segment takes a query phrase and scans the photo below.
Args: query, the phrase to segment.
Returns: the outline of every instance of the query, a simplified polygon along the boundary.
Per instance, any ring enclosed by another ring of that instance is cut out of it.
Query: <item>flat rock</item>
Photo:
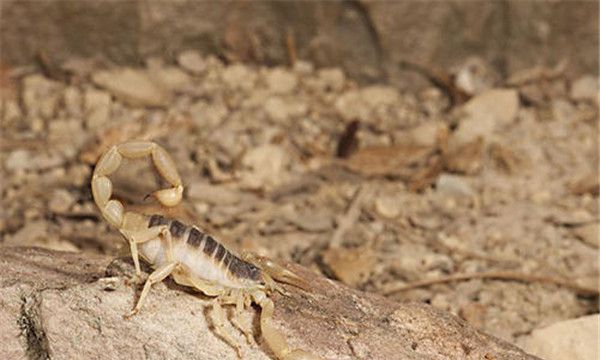
[[[99,86],[105,89],[124,102],[133,106],[151,106],[160,107],[165,106],[171,101],[171,94],[164,85],[160,83],[160,80],[153,78],[147,70],[142,69],[124,68],[97,72],[92,77],[94,83]]]
[[[474,192],[470,185],[467,183],[463,177],[454,175],[447,174],[443,174],[438,177],[436,184],[436,189],[438,192],[452,195],[456,195],[469,197],[474,195]]]
[[[596,248],[600,247],[600,223],[591,223],[576,227],[573,229],[573,233],[581,240],[588,245]]]
[[[248,90],[252,89],[254,86],[257,78],[257,74],[245,65],[241,64],[233,64],[225,68],[221,74],[222,79],[224,83],[233,89]]]
[[[594,76],[590,75],[586,75],[576,80],[572,85],[570,93],[571,98],[575,100],[587,100],[598,101],[598,96],[600,91],[600,87],[598,78]]]
[[[196,51],[190,50],[182,52],[178,55],[177,60],[178,64],[185,70],[193,74],[198,75],[203,73],[206,69],[207,65],[202,56]]]
[[[293,73],[285,70],[281,68],[277,68],[267,73],[266,78],[267,85],[269,89],[272,93],[282,94],[286,94],[292,92],[296,87],[298,83],[297,76]]]
[[[39,74],[35,74],[26,77],[23,81],[22,100],[23,105],[28,116],[32,118],[39,116],[48,119],[52,118],[55,115],[58,104],[62,94],[61,90],[64,86],[60,83],[49,79]]]
[[[598,341],[599,335],[599,331],[600,315],[596,314],[556,323],[544,328],[534,330],[530,335],[524,338],[521,342],[524,349],[528,352],[536,355],[546,360],[561,360],[565,359],[594,360],[598,359],[600,354]]]
[[[322,84],[324,88],[330,89],[336,91],[341,90],[344,86],[346,79],[344,73],[341,69],[337,68],[323,68],[318,71],[318,77]]]
[[[473,115],[491,114],[500,124],[506,124],[510,123],[515,119],[519,106],[518,92],[514,89],[504,89],[498,88],[486,91],[468,101],[464,106],[464,109],[469,113]]]
[[[401,203],[401,199],[399,197],[386,195],[382,195],[377,198],[374,203],[376,212],[381,215],[388,218],[394,218],[398,216],[402,211],[404,204]]]
[[[111,108],[111,103],[112,101],[110,96],[107,92],[94,89],[88,89],[85,93],[84,99],[85,119],[87,127],[91,129],[98,128],[108,122]]]
[[[139,293],[128,279],[134,272],[130,260],[117,260],[85,254],[64,253],[32,248],[3,248],[0,255],[0,322],[0,358],[5,359],[28,357],[61,359],[80,358],[119,358],[126,354],[132,359],[154,358],[169,359],[187,358],[237,360],[236,352],[213,333],[206,319],[212,299],[185,289],[168,280],[154,286],[141,313],[126,321],[122,315],[130,310]],[[536,359],[514,346],[478,331],[454,316],[422,303],[397,303],[376,295],[361,292],[324,278],[302,267],[288,264],[289,268],[311,284],[311,293],[284,284],[289,297],[274,293],[272,298],[275,304],[274,323],[285,335],[292,347],[306,349],[325,359],[404,359],[413,360],[446,359]],[[269,359],[268,351],[260,337],[258,329],[253,329],[257,343],[247,344],[241,334],[237,337],[240,342],[244,359]],[[248,310],[249,315],[256,317],[259,311]]]
[[[241,199],[243,194],[235,190],[230,189],[225,186],[218,186],[207,183],[199,182],[195,182],[190,185],[188,191],[188,196],[192,199],[201,201],[216,205],[232,205],[238,203]]]
[[[242,158],[242,164],[244,168],[241,172],[241,177],[244,187],[255,189],[275,186],[283,182],[282,177],[284,168],[289,162],[289,155],[281,146],[270,144],[266,144],[249,150]]]

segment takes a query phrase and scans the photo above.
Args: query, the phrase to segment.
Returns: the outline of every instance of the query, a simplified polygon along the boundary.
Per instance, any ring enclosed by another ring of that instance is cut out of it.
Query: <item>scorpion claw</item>
[[[244,259],[254,264],[266,273],[269,277],[281,282],[286,283],[307,291],[310,291],[311,287],[306,281],[291,271],[267,258],[253,253],[248,253],[244,255]],[[279,287],[275,289],[287,296],[285,291]]]

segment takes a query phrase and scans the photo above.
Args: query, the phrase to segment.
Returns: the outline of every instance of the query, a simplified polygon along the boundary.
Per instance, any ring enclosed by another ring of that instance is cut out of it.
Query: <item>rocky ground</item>
[[[555,68],[535,67],[501,80],[484,62],[468,63],[456,69],[456,82],[404,93],[383,84],[359,86],[337,68],[319,69],[299,60],[290,68],[268,68],[226,63],[192,52],[179,54],[177,65],[150,58],[141,68],[121,68],[98,61],[74,59],[52,68],[2,68],[1,150],[2,206],[0,210],[1,246],[38,246],[57,250],[117,256],[126,248],[117,233],[100,218],[89,192],[90,173],[100,154],[113,144],[135,139],[156,140],[172,154],[186,186],[184,205],[173,212],[210,230],[234,248],[296,262],[357,289],[383,294],[396,301],[417,300],[454,313],[485,332],[535,351],[536,333],[546,340],[570,332],[561,327],[556,336],[535,329],[598,312],[598,78],[590,75],[570,78],[561,63]],[[116,197],[143,212],[163,211],[145,197],[161,184],[146,162],[130,162],[114,176]]]

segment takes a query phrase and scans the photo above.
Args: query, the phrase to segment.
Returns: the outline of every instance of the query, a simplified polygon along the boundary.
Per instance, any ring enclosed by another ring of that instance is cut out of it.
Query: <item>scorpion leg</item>
[[[164,265],[160,267],[151,273],[144,285],[143,289],[135,307],[130,313],[126,315],[127,318],[132,316],[138,313],[141,308],[152,285],[157,283],[163,280],[172,273],[179,263],[177,262],[172,262]]]
[[[232,290],[228,295],[222,298],[222,303],[230,305],[235,305],[233,315],[230,320],[234,327],[243,333],[249,345],[253,343],[252,338],[253,340],[252,326],[251,321],[253,320],[249,317],[250,313],[244,311],[247,297],[245,293],[236,290]]]
[[[273,324],[272,319],[274,308],[274,304],[272,300],[268,298],[264,291],[255,291],[251,294],[253,299],[261,308],[260,323],[262,335],[268,346],[278,359],[285,360],[321,360],[319,357],[303,350],[299,349],[290,349],[286,339],[282,332],[276,329]]]
[[[164,225],[160,225],[140,230],[134,231],[122,229],[120,231],[128,241],[130,246],[131,255],[133,259],[136,273],[136,276],[141,276],[141,272],[137,244],[143,243],[157,238],[160,236],[167,242],[167,253],[166,255],[168,263],[173,261],[172,240],[168,227]]]
[[[231,331],[225,327],[225,326],[228,321],[226,313],[220,303],[220,299],[218,297],[214,302],[212,308],[211,315],[211,319],[214,326],[214,330],[218,336],[235,349],[237,354],[240,359],[243,359],[240,343],[237,341]]]

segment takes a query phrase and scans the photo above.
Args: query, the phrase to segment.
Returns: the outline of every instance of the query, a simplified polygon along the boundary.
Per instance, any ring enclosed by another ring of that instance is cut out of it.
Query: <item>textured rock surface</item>
[[[135,298],[135,292],[128,279],[132,272],[132,265],[127,261],[79,254],[55,252],[31,248],[4,248],[0,256],[0,342],[0,359],[41,358],[49,354],[53,359],[83,358],[96,359],[129,357],[133,359],[150,358],[171,359],[190,358],[213,359],[236,359],[235,353],[208,328],[206,315],[211,299],[190,292],[168,281],[155,286],[143,311],[131,320],[123,320],[122,315],[130,309]],[[276,305],[275,322],[284,332],[293,346],[309,349],[328,359],[535,359],[513,346],[477,331],[455,317],[422,304],[391,302],[380,297],[352,290],[295,266],[294,270],[306,278],[315,288],[311,295],[288,287],[290,297],[274,296]],[[243,345],[244,359],[269,359],[265,347],[257,335],[259,345]]]
[[[598,73],[598,3],[593,1],[565,2],[399,2],[365,1],[327,2],[230,2],[216,6],[211,2],[185,1],[157,1],[95,2],[8,0],[0,3],[2,16],[0,31],[3,46],[2,60],[11,64],[30,63],[42,48],[52,59],[62,60],[67,57],[103,55],[118,63],[131,65],[150,55],[173,54],[188,49],[227,56],[233,60],[252,61],[269,64],[286,64],[291,56],[287,39],[292,38],[298,58],[310,60],[319,66],[343,65],[351,77],[370,80],[383,78],[399,70],[387,62],[400,59],[443,67],[454,66],[466,56],[478,56],[494,64],[498,71],[508,73],[544,62],[556,63],[569,54],[571,66],[578,71]]]
[[[573,359],[586,360],[591,360],[598,359],[600,354],[598,341],[599,337],[600,316],[595,314],[575,319],[558,322],[544,328],[534,330],[531,334],[527,336],[520,342],[525,349],[547,360]]]

